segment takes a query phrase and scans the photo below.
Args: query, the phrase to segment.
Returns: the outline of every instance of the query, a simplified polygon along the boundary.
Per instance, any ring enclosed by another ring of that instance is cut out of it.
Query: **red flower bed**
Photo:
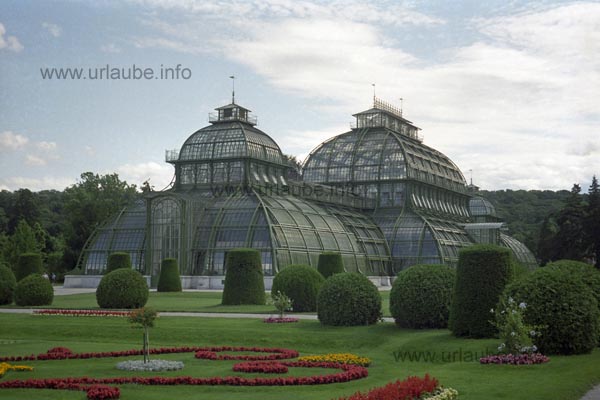
[[[298,318],[286,317],[282,318],[278,317],[270,317],[262,320],[265,323],[292,323],[297,322],[300,320]]]
[[[50,315],[75,316],[107,316],[126,317],[130,315],[130,312],[126,311],[120,311],[98,310],[81,310],[59,309],[43,309],[39,310],[34,310],[33,314]]]
[[[119,399],[120,395],[120,390],[119,388],[102,385],[93,385],[87,389],[87,400],[98,400],[115,399]]]
[[[409,377],[402,381],[398,380],[381,387],[374,388],[366,393],[357,392],[349,397],[342,397],[338,400],[410,400],[419,399],[424,393],[432,393],[438,387],[438,383],[437,379],[433,378],[426,374],[424,378],[416,377]]]
[[[529,354],[524,354],[516,355],[510,354],[492,355],[480,358],[480,364],[499,364],[522,365],[528,365],[545,363],[551,360],[548,357],[539,353],[535,353]]]
[[[294,358],[298,357],[298,352],[294,350],[275,348],[238,347],[221,346],[221,347],[204,348],[201,350],[196,352],[195,357],[199,359],[220,360],[244,360],[248,361],[269,360],[277,360]],[[267,355],[240,355],[216,354],[224,351],[251,352],[255,352],[274,353]]]
[[[235,364],[232,369],[236,372],[259,373],[288,373],[288,367],[278,362],[245,362]]]

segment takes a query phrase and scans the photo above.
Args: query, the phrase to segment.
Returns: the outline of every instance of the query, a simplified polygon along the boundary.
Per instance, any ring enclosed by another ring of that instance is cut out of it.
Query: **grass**
[[[221,301],[222,291],[216,291],[214,292],[180,292],[176,293],[170,292],[151,292],[147,305],[160,311],[183,312],[231,313],[249,313],[272,314],[277,313],[273,305],[262,305],[221,306]],[[39,308],[83,309],[99,309],[94,293],[86,293],[84,294],[78,294],[59,296],[54,296],[53,305]],[[389,309],[389,291],[380,292],[382,296],[382,309],[384,316],[390,316]],[[2,308],[19,308],[13,304],[12,306],[5,306]]]
[[[348,383],[305,387],[164,387],[133,385],[122,385],[122,400],[175,398],[204,399],[226,398],[271,400],[284,398],[305,399],[331,399],[409,376],[428,373],[439,379],[441,384],[458,389],[461,400],[492,399],[554,399],[577,400],[595,384],[600,383],[600,348],[589,355],[551,358],[551,363],[534,366],[508,366],[480,365],[474,356],[495,348],[498,340],[472,340],[455,338],[446,330],[403,330],[389,322],[373,326],[345,328],[321,326],[317,321],[301,321],[295,324],[267,325],[256,319],[239,319],[176,317],[160,317],[151,332],[151,346],[222,345],[284,347],[296,349],[301,355],[320,354],[331,352],[350,352],[373,359],[368,378]],[[141,344],[141,331],[132,329],[124,318],[107,317],[103,318],[0,314],[0,355],[38,354],[56,346],[66,346],[75,351],[106,351],[139,348]],[[36,367],[34,372],[10,372],[2,379],[77,376],[85,375],[98,377],[119,376],[125,373],[114,368],[117,359],[71,360],[22,363]],[[234,374],[231,370],[232,361],[195,360],[192,353],[164,356],[160,358],[185,361],[183,371],[164,373],[164,375],[220,376]],[[84,393],[63,391],[0,390],[0,398],[84,399]],[[433,359],[409,361],[408,354],[428,356]],[[290,374],[307,374],[299,369],[291,370]]]

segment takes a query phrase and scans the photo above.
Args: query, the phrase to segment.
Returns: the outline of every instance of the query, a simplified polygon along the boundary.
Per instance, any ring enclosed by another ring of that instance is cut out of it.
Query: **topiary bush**
[[[341,254],[333,252],[324,252],[319,255],[317,269],[325,279],[334,274],[340,273],[344,272],[344,268],[343,261]]]
[[[316,311],[317,307],[317,296],[320,288],[325,280],[321,274],[315,269],[307,265],[289,265],[279,272],[274,278],[271,290],[271,294],[280,292],[289,297],[292,301],[292,310],[295,312],[301,312]]]
[[[144,306],[148,300],[149,292],[146,280],[137,270],[121,268],[104,275],[97,288],[96,293],[97,304],[102,308],[122,308],[127,309],[140,308]]]
[[[589,264],[583,262],[571,260],[560,260],[547,264],[544,268],[564,271],[570,274],[579,276],[590,288],[600,307],[600,271]]]
[[[181,292],[182,288],[178,265],[176,259],[172,258],[168,258],[161,261],[161,269],[157,287],[157,292]]]
[[[262,266],[260,254],[257,250],[241,248],[230,250],[227,254],[225,264],[226,271],[224,287],[222,298],[222,305],[258,304],[261,305],[265,304],[265,293]]]
[[[105,273],[106,274],[118,269],[124,268],[128,269],[132,269],[131,259],[129,253],[123,252],[116,252],[108,255],[107,267]]]
[[[491,322],[490,310],[496,306],[505,287],[513,279],[514,273],[510,250],[506,248],[492,245],[483,245],[479,244],[465,248],[460,251],[456,275],[456,280],[449,320],[449,327],[456,336],[466,336],[478,338],[492,337],[496,333],[496,329]]]
[[[390,311],[397,325],[401,327],[421,329],[428,328],[447,328],[449,312],[453,296],[456,274],[454,269],[444,265],[434,264],[436,265],[416,265],[400,272],[393,284],[390,294]]]
[[[524,302],[526,306],[524,313],[525,323],[534,326],[542,334],[534,337],[534,343],[543,354],[581,354],[591,352],[597,344],[600,331],[600,313],[597,302],[589,286],[576,274],[572,274],[568,269],[546,268],[539,269],[520,280],[509,285],[506,289],[504,295],[505,300],[510,297],[517,302]]]
[[[15,302],[18,306],[39,306],[52,304],[54,294],[52,285],[49,280],[38,274],[31,274],[24,278],[17,283],[14,296]]]
[[[10,304],[13,302],[16,285],[16,279],[14,274],[11,269],[4,265],[0,264],[0,305],[5,305]]]
[[[32,274],[43,274],[44,270],[42,264],[42,258],[40,254],[36,253],[24,253],[19,256],[17,266],[15,273],[15,276],[18,282],[19,281]]]
[[[344,272],[331,276],[324,282],[318,295],[317,302],[318,318],[323,325],[346,326],[368,325],[376,323],[381,317],[381,298],[377,288],[368,278],[361,274]]]

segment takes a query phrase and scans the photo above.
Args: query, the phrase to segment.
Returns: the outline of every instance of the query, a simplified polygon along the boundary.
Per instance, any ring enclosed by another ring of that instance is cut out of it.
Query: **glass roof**
[[[355,129],[327,140],[311,152],[303,167],[304,180],[317,183],[366,182],[412,179],[457,191],[465,192],[466,182],[460,170],[450,159],[440,152],[425,145],[418,141],[384,127],[373,127],[371,128]]]
[[[473,217],[488,216],[497,217],[495,208],[491,202],[484,198],[479,196],[475,196],[470,199],[469,204],[469,211]]]
[[[511,249],[517,260],[520,263],[525,267],[530,270],[535,269],[538,265],[536,258],[533,254],[523,243],[516,239],[508,235],[501,233],[500,235],[501,243],[502,245]]]

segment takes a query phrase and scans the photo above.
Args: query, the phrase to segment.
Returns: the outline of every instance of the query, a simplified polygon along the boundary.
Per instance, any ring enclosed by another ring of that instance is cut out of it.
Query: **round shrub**
[[[454,269],[447,266],[436,264],[438,265],[416,265],[400,272],[393,284],[390,294],[390,311],[397,325],[401,327],[421,329],[428,328],[446,328],[448,324],[449,309],[451,304],[456,273]]]
[[[227,253],[225,265],[226,273],[222,301],[222,305],[258,304],[261,305],[265,304],[265,293],[262,266],[260,254],[257,250],[240,248],[231,250]]]
[[[36,253],[24,253],[19,256],[15,276],[18,282],[19,281],[28,276],[32,274],[43,274],[44,272],[42,264],[42,259],[40,254]]]
[[[52,285],[49,280],[38,274],[31,274],[17,283],[15,291],[15,303],[19,306],[35,306],[50,305],[53,300],[54,294]]]
[[[504,293],[505,298],[511,297],[517,302],[524,302],[526,306],[524,313],[524,319],[527,324],[535,326],[541,334],[534,337],[534,343],[543,354],[579,354],[591,352],[597,344],[598,336],[600,332],[600,312],[595,298],[590,289],[580,277],[558,268],[541,268],[520,280],[509,285]]]
[[[333,252],[324,252],[319,255],[317,269],[325,279],[334,274],[340,273],[344,272],[344,268],[343,261],[341,254]]]
[[[317,299],[318,318],[322,324],[337,326],[347,326],[368,325],[376,323],[381,316],[381,298],[377,288],[368,278],[360,274],[354,273],[340,273],[332,276],[325,281],[322,286]]]
[[[98,305],[102,308],[119,308],[130,309],[143,307],[146,303],[149,295],[149,291],[146,280],[139,272],[134,270],[121,268],[104,275],[96,291],[96,297]]]
[[[181,292],[182,289],[177,260],[172,258],[168,258],[161,261],[161,269],[157,287],[157,292]]]
[[[13,303],[14,294],[16,286],[16,279],[14,274],[11,269],[4,265],[0,265],[0,305],[5,305]]]
[[[544,268],[564,271],[568,273],[582,278],[583,282],[589,286],[600,307],[600,271],[589,264],[583,262],[571,260],[560,260],[547,264]]]
[[[279,272],[275,277],[273,281],[271,292],[273,294],[280,292],[289,297],[292,301],[292,308],[294,312],[301,312],[316,311],[317,307],[317,296],[320,288],[325,280],[321,274],[315,269],[307,265],[289,265]]]
[[[107,264],[106,273],[107,274],[115,270],[123,268],[132,269],[131,260],[129,253],[123,252],[116,252],[109,255]]]
[[[490,309],[495,307],[506,285],[513,279],[514,273],[510,250],[506,248],[492,245],[475,245],[462,249],[459,253],[459,257],[456,275],[456,280],[449,320],[449,327],[456,336],[466,336],[478,338],[492,337],[496,333],[496,329],[490,322],[491,318]]]

